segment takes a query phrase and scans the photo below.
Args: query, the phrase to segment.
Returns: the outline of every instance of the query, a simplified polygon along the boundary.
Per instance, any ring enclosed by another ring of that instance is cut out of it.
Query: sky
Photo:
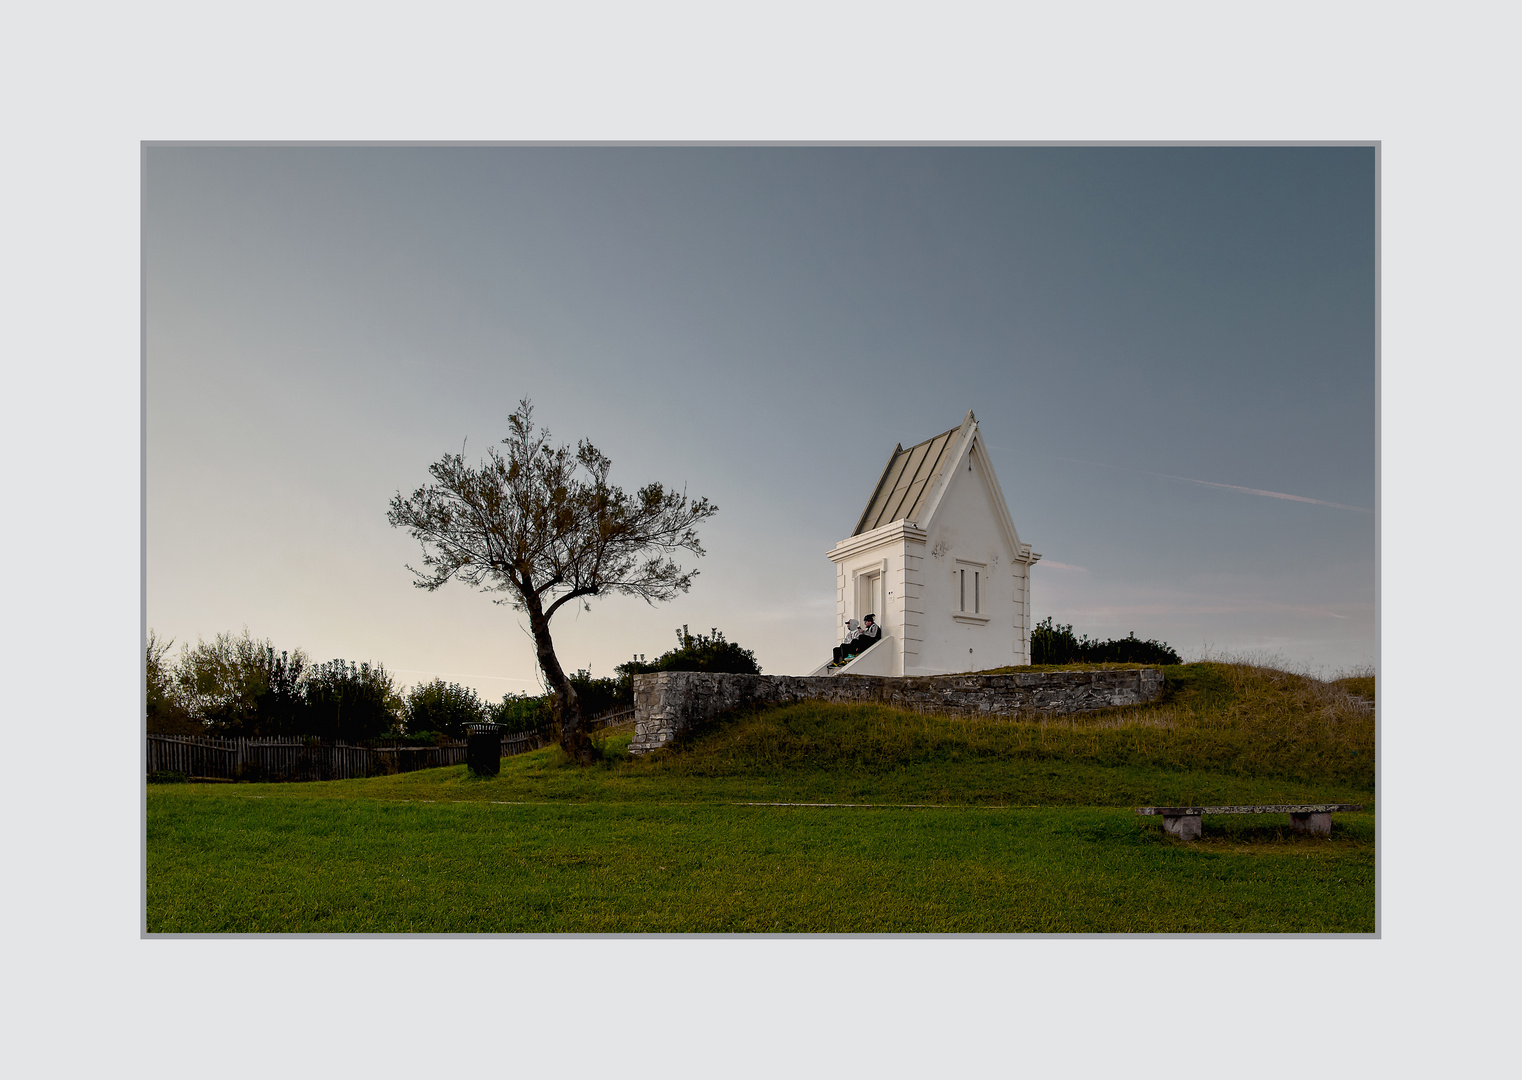
[[[975,411],[1019,536],[1044,556],[1032,575],[1034,613],[1094,635],[1164,639],[1186,657],[1243,655],[1329,675],[1376,661],[1376,174],[1372,147],[153,147],[147,152],[145,196],[147,623],[179,645],[241,629],[316,658],[382,661],[403,685],[443,676],[493,697],[541,688],[523,617],[457,582],[431,594],[411,585],[418,544],[386,523],[388,500],[427,481],[427,466],[449,451],[480,457],[523,396],[559,442],[588,438],[613,459],[612,480],[629,490],[656,479],[716,502],[692,592],[667,605],[613,596],[558,614],[552,627],[562,664],[604,675],[632,655],[670,649],[676,627],[719,628],[773,673],[805,673],[827,655],[834,636],[834,568],[824,553],[852,529],[892,451],[950,428]]]

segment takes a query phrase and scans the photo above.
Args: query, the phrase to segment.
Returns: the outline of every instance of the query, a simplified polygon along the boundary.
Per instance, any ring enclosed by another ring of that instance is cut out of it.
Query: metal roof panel
[[[885,468],[876,491],[860,519],[854,535],[876,528],[883,512],[906,462],[908,458],[901,446],[897,446]]]
[[[907,517],[916,520],[913,515],[921,510],[924,494],[945,463],[953,438],[960,430],[959,426],[906,449],[896,448],[888,463],[873,499],[863,514],[853,536]]]

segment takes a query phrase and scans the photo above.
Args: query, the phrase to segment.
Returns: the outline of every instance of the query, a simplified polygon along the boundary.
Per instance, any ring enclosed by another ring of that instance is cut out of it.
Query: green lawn
[[[794,705],[731,716],[648,758],[629,759],[627,733],[606,738],[601,763],[578,769],[554,748],[507,759],[497,779],[473,779],[462,766],[373,779],[304,784],[151,785],[148,791],[148,931],[153,932],[1374,932],[1373,719],[1321,685],[1193,664],[1171,676],[1168,697],[1156,705],[1043,724],[930,717],[873,706]],[[1135,805],[1315,802],[1364,802],[1365,812],[1336,815],[1331,839],[1292,836],[1286,816],[1208,816],[1203,841],[1188,845],[1163,836],[1159,819],[1132,814]],[[747,802],[869,803],[857,808],[746,806]]]
[[[1291,837],[1287,824],[1240,818],[1207,819],[1206,840],[1187,846],[1163,837],[1157,822],[1117,809],[829,809],[665,804],[568,804],[500,805],[480,801],[420,803],[367,798],[257,797],[246,787],[156,789],[150,793],[148,928],[151,932],[819,932],[1149,932],[1218,931],[1372,932],[1374,874],[1372,813],[1339,815],[1330,841]]]

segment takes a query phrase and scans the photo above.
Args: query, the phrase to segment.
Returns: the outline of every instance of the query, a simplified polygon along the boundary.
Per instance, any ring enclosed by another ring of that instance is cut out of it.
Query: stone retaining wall
[[[663,747],[689,727],[735,708],[755,704],[776,704],[807,700],[879,704],[974,714],[1009,715],[1025,712],[1058,715],[1147,702],[1157,699],[1164,683],[1161,670],[1154,668],[1016,673],[997,675],[950,675],[925,677],[831,676],[767,676],[690,672],[661,672],[634,676],[635,735],[629,749],[636,755]]]

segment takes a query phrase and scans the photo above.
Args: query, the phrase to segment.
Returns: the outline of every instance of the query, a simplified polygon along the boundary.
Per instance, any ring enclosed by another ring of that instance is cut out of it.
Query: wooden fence
[[[236,780],[297,781],[343,779],[390,774],[462,763],[466,760],[467,742],[454,739],[440,746],[363,747],[344,743],[310,743],[298,737],[239,737],[179,736],[151,734],[147,736],[147,773],[171,772],[197,778]]]
[[[370,777],[466,763],[468,741],[448,740],[441,745],[364,747],[350,744],[310,742],[300,737],[223,737],[147,734],[146,773],[171,772],[194,778],[263,781],[308,781]],[[553,741],[553,733],[547,729],[501,735],[501,754],[506,757],[538,749]],[[589,727],[596,729],[632,720],[632,709],[589,720]]]

